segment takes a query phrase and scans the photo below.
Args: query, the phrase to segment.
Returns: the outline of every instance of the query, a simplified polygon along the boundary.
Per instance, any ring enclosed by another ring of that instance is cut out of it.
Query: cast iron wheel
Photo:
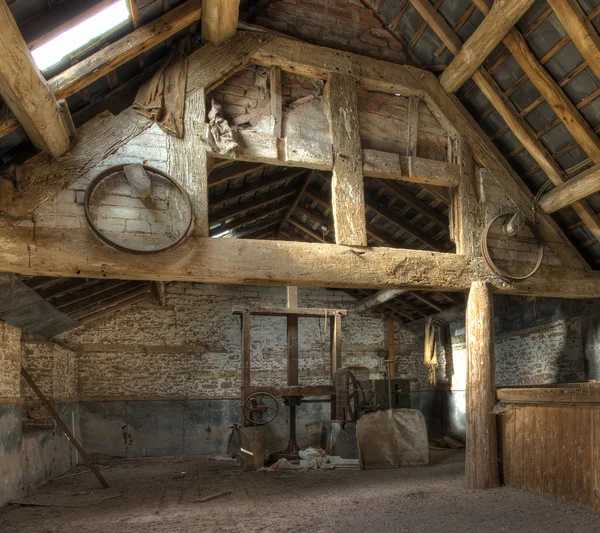
[[[244,402],[243,409],[244,418],[252,425],[265,425],[273,421],[278,416],[279,410],[279,405],[275,397],[268,393],[264,392],[257,392],[248,396]],[[268,403],[264,403],[266,399]]]

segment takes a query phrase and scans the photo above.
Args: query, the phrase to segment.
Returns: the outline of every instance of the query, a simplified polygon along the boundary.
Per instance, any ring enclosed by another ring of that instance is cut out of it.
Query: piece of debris
[[[211,108],[208,114],[209,125],[207,135],[207,140],[213,151],[223,155],[228,154],[233,154],[237,148],[238,144],[234,137],[234,133],[226,118],[224,117],[221,106],[213,99],[211,102]]]
[[[227,490],[225,491],[215,492],[211,493],[207,493],[202,496],[198,499],[193,501],[195,502],[193,503],[204,503],[221,497],[228,496],[232,494],[232,490]]]
[[[9,503],[16,503],[25,506],[58,507],[84,507],[98,504],[109,499],[117,498],[121,495],[120,491],[113,489],[100,489],[95,491],[73,492],[72,491],[64,492],[54,491],[50,493],[41,493],[13,500]]]
[[[269,467],[262,467],[257,470],[263,472],[268,471],[291,470],[303,470],[302,466],[292,464],[291,462],[284,458],[281,458],[275,463]]]
[[[463,443],[456,439],[450,436],[447,436],[443,437],[443,442],[450,448],[456,450],[464,448],[465,446]]]
[[[237,459],[228,455],[217,455],[215,456],[210,456],[209,458],[210,460],[226,462],[233,462]]]

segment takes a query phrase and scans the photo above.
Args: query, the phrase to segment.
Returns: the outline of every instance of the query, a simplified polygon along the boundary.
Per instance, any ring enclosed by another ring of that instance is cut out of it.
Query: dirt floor
[[[535,533],[600,532],[600,517],[590,512],[506,487],[487,491],[471,491],[464,488],[464,457],[458,452],[432,452],[432,466],[388,470],[366,471],[355,470],[266,472],[242,473],[236,463],[216,461],[205,456],[111,461],[100,468],[112,487],[104,493],[89,472],[48,483],[37,492],[38,503],[54,504],[48,507],[23,506],[0,510],[0,532],[32,533],[217,532],[376,532],[431,533],[520,532]],[[219,493],[228,491],[232,493],[207,501]],[[85,470],[82,466],[71,473]]]

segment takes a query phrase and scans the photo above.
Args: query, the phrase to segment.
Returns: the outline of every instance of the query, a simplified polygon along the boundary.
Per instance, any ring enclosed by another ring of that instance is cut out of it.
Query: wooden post
[[[337,314],[330,318],[330,373],[331,383],[335,385],[336,381],[336,372],[342,367],[341,346],[341,316]],[[331,395],[331,419],[334,420],[339,419],[337,411],[337,400],[336,395]]]
[[[169,135],[169,148],[170,174],[186,191],[190,198],[194,220],[191,232],[193,236],[204,237],[209,237],[208,206],[208,176],[212,159],[207,157],[206,152],[199,139],[203,138],[205,125],[205,92],[203,87],[186,99],[184,119],[184,137],[180,139]]]
[[[242,337],[242,350],[241,357],[242,361],[241,368],[241,408],[240,412],[241,418],[241,425],[245,427],[244,407],[244,403],[247,396],[250,385],[250,352],[251,348],[250,329],[250,314],[248,311],[244,311],[242,315],[242,329],[241,333]]]
[[[287,374],[287,385],[294,386],[298,385],[298,315],[287,315],[287,347],[288,351]],[[287,307],[291,309],[298,307],[298,287],[287,286]]]
[[[395,348],[395,326],[396,322],[393,318],[388,318],[387,323],[387,360],[391,362],[388,365],[388,372],[391,378],[396,378],[396,364],[395,359],[396,355]]]
[[[330,123],[330,130],[333,147],[333,171],[331,184],[332,194],[332,211],[335,227],[336,244],[346,245],[367,246],[362,152],[359,131],[357,100],[357,80],[353,76],[330,72],[326,86],[326,93]]]
[[[468,362],[466,401],[467,416],[466,441],[466,486],[472,489],[483,489],[499,487],[499,479],[496,416],[492,412],[495,402],[495,358],[493,296],[490,285],[482,281],[476,281],[472,283],[467,305],[466,322],[466,342]]]

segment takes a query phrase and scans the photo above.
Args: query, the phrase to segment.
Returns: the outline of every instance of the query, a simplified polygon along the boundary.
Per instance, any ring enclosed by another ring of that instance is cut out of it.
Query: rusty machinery
[[[242,316],[242,369],[241,392],[242,403],[241,422],[242,426],[257,425],[265,425],[273,421],[279,413],[278,397],[289,410],[289,441],[286,449],[279,453],[272,454],[272,459],[293,456],[300,450],[296,436],[296,408],[303,402],[331,402],[331,414],[333,419],[336,413],[335,387],[333,384],[337,370],[341,367],[341,317],[347,315],[347,309],[323,309],[288,307],[286,308],[260,308],[254,309],[234,308],[233,313]],[[251,318],[258,316],[285,317],[287,321],[287,386],[252,386],[250,372],[250,347],[251,343],[250,328]],[[330,320],[331,340],[331,367],[330,384],[313,386],[299,385],[298,372],[298,318],[322,318]]]

